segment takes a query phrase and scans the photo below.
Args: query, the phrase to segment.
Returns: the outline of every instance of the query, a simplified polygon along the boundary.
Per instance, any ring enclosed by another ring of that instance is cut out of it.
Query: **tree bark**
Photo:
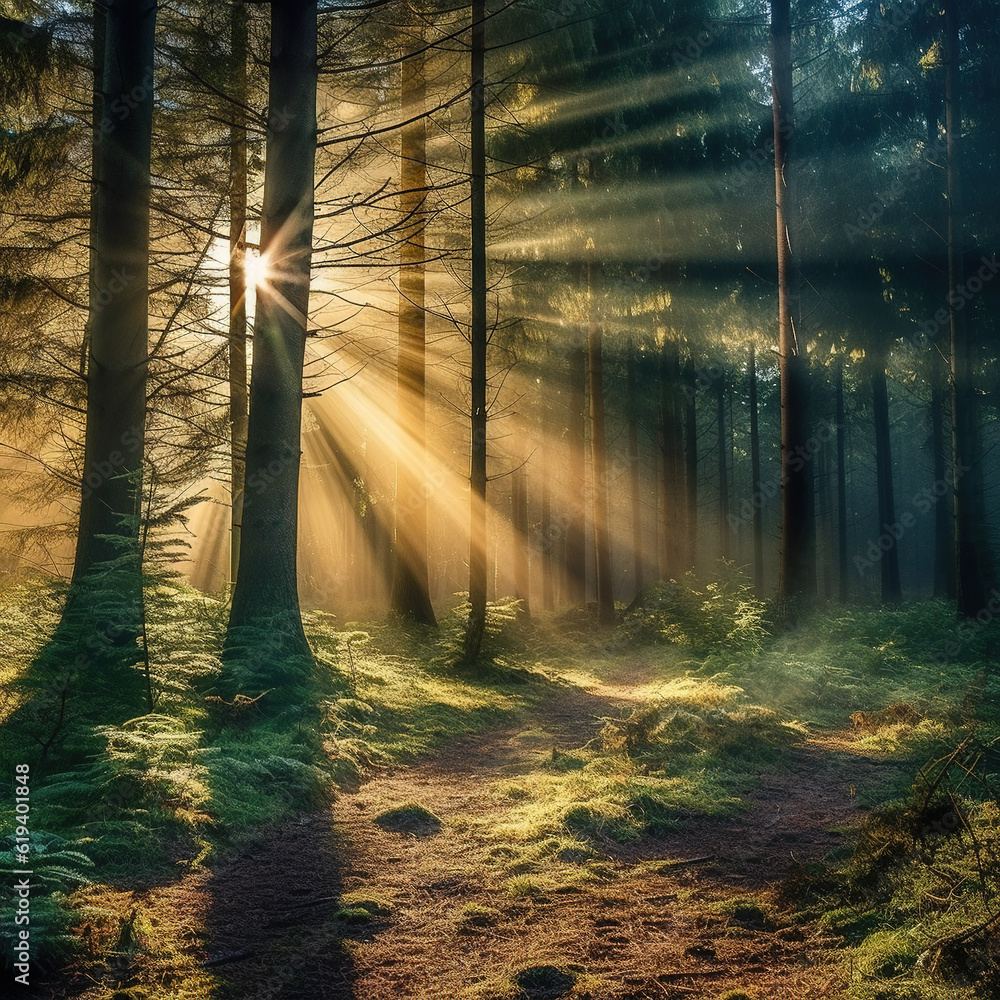
[[[792,195],[792,146],[794,135],[794,110],[792,86],[790,0],[771,0],[771,55],[774,140],[779,332],[779,366],[781,405],[782,487],[782,534],[778,593],[781,600],[814,594],[816,585],[812,543],[812,485],[807,443],[808,381],[804,352],[796,327],[799,298],[799,283],[792,239],[794,232],[794,199]]]
[[[471,36],[471,164],[470,169],[472,258],[471,263],[471,431],[470,484],[470,611],[466,631],[463,663],[470,666],[479,655],[484,634],[487,598],[487,522],[486,497],[487,475],[487,329],[486,220],[485,197],[486,172],[485,135],[485,0],[473,0]]]
[[[645,546],[642,523],[641,469],[638,430],[638,391],[636,371],[636,346],[634,337],[630,337],[627,350],[626,387],[628,403],[628,460],[630,479],[634,589],[637,596],[645,586],[645,569],[644,562]]]
[[[92,259],[87,371],[87,417],[79,528],[72,583],[79,584],[99,566],[124,556],[134,556],[123,595],[122,620],[111,624],[119,635],[137,635],[142,596],[140,559],[138,549],[142,491],[141,478],[144,454],[148,344],[148,285],[150,169],[156,5],[152,0],[114,0],[106,6],[102,103],[95,98],[94,109],[127,98],[130,115],[101,115],[95,210],[95,252]],[[100,20],[95,18],[95,46],[100,44]]]
[[[977,517],[977,495],[981,470],[978,451],[978,424],[972,376],[972,353],[965,312],[960,306],[963,300],[957,290],[964,285],[963,249],[964,245],[960,150],[961,131],[959,18],[955,0],[945,0],[945,41],[948,228],[947,241],[952,387],[953,469],[956,553],[956,576],[958,611],[963,618],[972,618],[987,605],[989,588],[987,580],[988,538],[985,523]]]
[[[732,559],[732,551],[729,518],[729,496],[728,465],[726,456],[727,446],[725,412],[725,371],[721,369],[715,381],[718,458],[718,473],[720,504],[719,509],[719,538],[722,557],[727,560]]]
[[[754,588],[758,597],[763,597],[765,584],[763,553],[763,539],[762,502],[760,470],[760,457],[756,355],[755,343],[751,342],[748,371],[749,389],[751,469],[752,509],[753,567]]]
[[[693,358],[689,358],[686,367],[685,402],[685,475],[686,509],[687,561],[689,569],[696,568],[698,517],[698,439],[697,416],[697,380],[695,374]]]
[[[675,339],[665,339],[661,354],[660,389],[660,422],[662,441],[661,489],[663,512],[663,537],[660,542],[664,560],[664,575],[666,579],[680,579],[683,574],[683,519],[681,510],[682,446],[680,439],[681,415],[677,395],[680,377],[679,346]]]
[[[233,595],[226,645],[230,651],[241,643],[237,631],[245,627],[269,629],[269,659],[310,656],[302,627],[296,579],[297,518],[304,350],[308,317],[314,209],[314,167],[316,143],[317,7],[315,0],[287,0],[271,7],[271,42],[268,121],[261,235],[261,259],[265,277],[257,287],[249,409],[245,491],[239,573]]]
[[[586,482],[585,459],[587,358],[581,330],[573,330],[567,354],[568,377],[569,381],[567,426],[568,462],[567,518],[565,556],[566,584],[569,603],[582,606],[587,599],[586,550]]]
[[[956,555],[955,550],[953,489],[948,484],[945,430],[945,407],[947,392],[943,382],[941,369],[936,354],[932,358],[930,415],[931,419],[931,444],[934,480],[933,494],[936,501],[934,511],[934,565],[933,592],[935,597],[952,599],[956,598]]]
[[[528,518],[528,500],[527,467],[520,456],[516,456],[517,464],[513,470],[511,483],[512,491],[513,564],[514,596],[519,601],[518,616],[519,620],[527,620],[531,617],[530,606],[530,544]]]
[[[235,583],[238,573],[246,467],[246,449],[248,417],[246,273],[245,268],[248,183],[247,170],[247,132],[244,107],[248,98],[247,73],[249,19],[245,2],[235,0],[230,7],[231,53],[233,65],[233,122],[230,128],[230,172],[229,285],[230,309],[228,338],[231,460],[231,504],[230,583]]]
[[[401,214],[406,228],[400,247],[397,386],[398,435],[402,443],[397,451],[396,518],[393,579],[390,600],[391,608],[400,615],[427,625],[437,624],[430,598],[428,576],[426,477],[423,473],[426,460],[425,284],[426,182],[426,130],[424,114],[426,89],[424,56],[422,52],[403,61],[401,72],[402,120],[416,119],[401,130]],[[417,48],[422,48],[422,31],[417,31]]]
[[[848,563],[846,465],[846,415],[844,397],[844,365],[842,361],[837,367],[836,376],[836,403],[837,457],[838,479],[837,483],[838,529],[838,594],[840,602],[847,602],[850,591],[850,581]]]
[[[594,536],[596,556],[596,575],[599,623],[603,626],[614,626],[616,619],[614,601],[609,520],[602,352],[602,330],[596,314],[595,265],[591,256],[587,264],[589,312],[588,335],[588,353],[590,380],[592,465],[594,486]]]
[[[555,604],[555,584],[553,568],[556,564],[552,551],[556,541],[552,526],[551,511],[551,477],[545,473],[539,477],[539,534],[536,548],[542,591],[542,606],[544,611],[551,611]],[[538,381],[537,403],[542,415],[542,433],[535,452],[538,467],[544,470],[549,469],[550,441],[552,419],[550,402],[548,398],[549,388],[543,379]]]
[[[898,603],[902,598],[898,557],[898,540],[893,537],[896,524],[890,434],[890,424],[886,377],[886,359],[884,353],[876,352],[871,361],[871,381],[873,393],[873,410],[876,450],[876,467],[879,525],[876,535],[889,534],[893,542],[883,553],[880,563],[881,589],[883,603]]]
[[[89,305],[88,318],[85,325],[80,358],[80,375],[86,381],[88,370],[92,322],[99,308],[98,298],[99,286],[96,269],[98,262],[98,243],[97,224],[100,184],[102,125],[104,118],[104,67],[106,55],[107,12],[101,4],[94,4],[92,18],[92,96],[91,115],[92,133],[91,156],[90,212],[89,281],[88,285]]]

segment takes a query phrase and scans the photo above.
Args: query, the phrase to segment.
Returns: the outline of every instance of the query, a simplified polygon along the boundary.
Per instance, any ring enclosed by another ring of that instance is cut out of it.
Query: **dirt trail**
[[[602,717],[628,712],[630,684],[558,691],[539,705],[526,725],[464,736],[425,762],[378,778],[336,802],[332,818],[315,816],[296,831],[329,841],[326,852],[336,856],[340,889],[349,899],[384,903],[387,912],[348,933],[346,945],[335,945],[321,928],[326,912],[318,903],[310,920],[302,904],[331,893],[333,885],[319,881],[308,857],[294,876],[283,870],[275,878],[267,852],[256,858],[257,877],[267,886],[275,908],[304,935],[305,961],[289,975],[295,935],[286,933],[271,945],[272,960],[233,967],[234,996],[266,995],[309,998],[501,998],[517,970],[549,964],[578,974],[577,997],[608,1000],[673,997],[717,997],[727,989],[744,988],[762,998],[830,998],[841,983],[834,956],[816,931],[773,923],[751,908],[727,914],[713,904],[738,896],[766,893],[781,880],[792,862],[823,856],[840,839],[831,829],[858,817],[852,788],[873,780],[883,765],[854,753],[843,735],[816,737],[788,752],[785,761],[748,794],[750,810],[729,821],[694,820],[669,839],[648,838],[628,848],[608,842],[602,880],[584,884],[570,880],[531,895],[512,896],[486,842],[470,834],[448,835],[451,818],[501,819],[511,804],[496,791],[496,779],[529,772],[554,749],[578,748],[598,734]],[[444,820],[444,831],[422,835],[383,829],[374,819],[384,809],[411,801],[419,802]],[[305,893],[288,912],[288,893]],[[524,996],[559,996],[556,992],[526,992]],[[710,862],[676,863],[709,856]]]
[[[885,765],[855,753],[846,734],[819,735],[788,751],[784,761],[745,794],[751,808],[730,820],[692,820],[667,839],[646,838],[635,844],[601,843],[600,876],[580,880],[581,866],[568,860],[541,889],[512,895],[508,877],[492,851],[488,828],[512,807],[495,782],[533,771],[545,756],[580,747],[598,735],[603,717],[627,714],[638,677],[625,677],[620,684],[558,690],[539,704],[525,724],[461,737],[427,760],[374,779],[324,812],[297,818],[207,875],[188,878],[190,916],[200,914],[208,931],[200,956],[217,961],[216,1000],[314,1000],[432,998],[491,1000],[562,995],[566,985],[512,994],[508,984],[520,969],[555,965],[576,975],[578,1000],[717,997],[728,989],[743,988],[761,1000],[831,998],[841,983],[835,955],[815,929],[785,926],[752,907],[725,913],[717,904],[735,897],[767,898],[793,862],[821,857],[839,842],[834,828],[859,817],[852,790],[874,781]],[[417,801],[443,819],[442,830],[399,833],[374,822],[382,810]]]

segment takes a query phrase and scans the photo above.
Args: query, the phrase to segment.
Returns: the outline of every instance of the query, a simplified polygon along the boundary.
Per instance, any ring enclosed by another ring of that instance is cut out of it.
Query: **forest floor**
[[[339,796],[330,810],[302,814],[208,866],[193,867],[173,884],[134,889],[118,906],[140,906],[150,927],[168,930],[176,945],[174,965],[161,959],[144,969],[141,954],[118,970],[116,998],[145,997],[140,985],[177,986],[179,995],[293,1000],[435,998],[493,999],[570,996],[582,1000],[636,1000],[650,998],[831,998],[846,978],[840,939],[794,917],[795,873],[841,844],[844,830],[863,815],[855,791],[881,782],[905,765],[862,752],[850,731],[813,731],[741,788],[744,808],[722,819],[692,815],[673,830],[628,841],[591,836],[592,852],[563,851],[540,865],[511,847],[509,829],[518,789],[547,765],[597,739],[606,719],[627,717],[652,679],[648,664],[624,662],[598,682],[557,687],[524,711],[516,723],[460,736],[413,764],[389,769]],[[48,997],[108,997],[115,970],[108,968],[99,986],[80,969]],[[405,811],[389,822],[385,814],[401,806]]]

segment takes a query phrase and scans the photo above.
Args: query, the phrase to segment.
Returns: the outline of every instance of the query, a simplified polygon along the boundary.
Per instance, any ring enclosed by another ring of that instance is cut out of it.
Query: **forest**
[[[1000,995],[1000,495],[1000,182],[1000,8],[989,0],[570,0],[189,2],[0,0],[0,754],[10,785],[0,804],[0,853],[9,876],[0,908],[3,983],[12,996],[97,1000],[401,998],[628,1000],[973,1000]]]

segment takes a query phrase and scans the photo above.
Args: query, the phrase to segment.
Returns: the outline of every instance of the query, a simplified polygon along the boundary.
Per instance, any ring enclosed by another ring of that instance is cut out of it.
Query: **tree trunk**
[[[952,599],[956,598],[954,519],[953,492],[948,488],[945,431],[945,413],[946,389],[943,383],[941,368],[935,355],[931,359],[931,444],[934,480],[933,497],[935,501],[934,516],[934,567],[933,592],[935,597]]]
[[[133,111],[125,117],[105,115],[101,121],[95,205],[95,250],[92,260],[87,370],[87,418],[79,529],[72,583],[79,584],[100,565],[128,555],[135,559],[127,568],[120,621],[102,624],[115,629],[115,637],[138,635],[142,594],[138,547],[142,492],[140,483],[144,454],[148,341],[148,285],[150,169],[153,87],[153,47],[157,4],[149,0],[115,0],[106,6],[103,89],[107,102],[126,98]],[[100,44],[100,21],[95,17],[95,46]]]
[[[850,590],[848,562],[846,466],[846,415],[844,399],[844,365],[842,361],[837,367],[836,376],[836,404],[837,457],[838,479],[837,483],[838,529],[838,594],[841,603],[848,600]]]
[[[628,404],[628,461],[630,477],[634,587],[636,596],[645,587],[645,571],[644,562],[645,546],[642,523],[641,469],[638,430],[638,392],[636,372],[636,347],[634,338],[630,336],[627,350],[626,389]]]
[[[696,568],[697,550],[698,506],[698,456],[697,399],[697,380],[695,374],[693,358],[689,358],[686,367],[685,402],[685,462],[687,560],[688,568]]]
[[[247,73],[249,19],[245,2],[237,0],[230,7],[231,53],[233,64],[233,122],[230,129],[230,179],[229,278],[230,312],[228,333],[231,454],[231,502],[230,583],[235,583],[238,573],[243,500],[245,486],[247,426],[248,415],[246,274],[245,270],[247,209],[247,132],[244,107],[248,98]]]
[[[977,516],[978,477],[982,475],[978,452],[978,425],[972,375],[971,344],[959,289],[964,283],[963,251],[964,243],[961,191],[960,141],[962,125],[960,98],[960,63],[959,20],[955,0],[945,0],[945,36],[948,234],[947,241],[952,384],[953,466],[956,554],[956,575],[958,610],[963,618],[972,618],[987,605],[989,587],[987,582],[988,538],[985,524]]]
[[[424,468],[426,461],[425,285],[426,181],[426,126],[422,115],[425,109],[425,60],[422,52],[403,61],[401,73],[402,120],[417,118],[401,130],[401,213],[405,228],[400,248],[397,387],[398,435],[402,443],[397,451],[396,520],[393,579],[389,604],[395,612],[420,623],[432,625],[437,623],[429,594],[427,552],[427,509]],[[422,31],[417,31],[417,48],[422,48]]]
[[[242,644],[237,630],[248,627],[270,631],[269,660],[275,663],[289,657],[310,657],[302,627],[296,580],[297,517],[304,350],[308,317],[314,210],[314,167],[316,143],[317,7],[315,0],[287,0],[271,6],[271,43],[268,122],[261,236],[261,260],[265,278],[257,288],[246,458],[246,478],[239,572],[233,596],[226,642],[229,651]]]
[[[551,513],[551,476],[543,473],[539,478],[539,533],[537,549],[538,557],[538,566],[541,577],[543,611],[551,611],[555,606],[554,579],[553,569],[556,564],[552,551],[556,541],[552,526]],[[550,439],[552,423],[551,406],[548,398],[549,386],[540,379],[538,386],[537,404],[542,412],[542,433],[537,446],[537,467],[545,470],[549,469]]]
[[[872,359],[871,375],[873,394],[873,412],[876,448],[876,466],[879,526],[876,535],[881,536],[888,534],[893,543],[883,551],[880,566],[882,601],[886,603],[898,603],[901,599],[901,590],[898,557],[898,541],[894,538],[896,521],[895,512],[888,398],[885,372],[886,362],[884,354],[876,353]]]
[[[88,276],[89,310],[81,346],[80,365],[80,375],[86,382],[88,369],[92,323],[99,309],[98,295],[100,290],[97,274],[98,256],[97,222],[99,201],[101,158],[102,124],[104,117],[104,67],[106,55],[107,13],[102,4],[94,4],[92,18],[92,95],[91,118],[92,129],[90,203],[90,238]]]
[[[616,621],[614,601],[609,519],[602,353],[602,331],[596,315],[595,264],[590,258],[587,264],[589,311],[588,337],[591,413],[591,443],[594,490],[594,535],[596,558],[596,574],[599,624],[612,627]]]
[[[662,437],[662,459],[661,474],[664,536],[660,542],[665,564],[664,575],[666,579],[680,579],[683,574],[683,520],[680,509],[682,468],[680,433],[681,418],[677,395],[680,377],[679,346],[675,339],[666,339],[662,347],[660,381],[660,421]]]
[[[568,396],[568,463],[567,518],[565,558],[566,584],[569,603],[582,606],[587,600],[586,551],[586,480],[585,462],[587,358],[581,332],[574,329],[567,355],[569,387]]]
[[[519,456],[514,459],[517,463],[512,473],[512,497],[513,561],[514,595],[519,602],[518,617],[521,621],[530,619],[530,545],[528,515],[527,467]]]
[[[729,499],[728,466],[726,455],[727,446],[725,412],[725,371],[721,369],[715,382],[718,455],[718,475],[720,500],[719,513],[719,538],[722,557],[727,560],[732,559],[732,552],[729,519]]]
[[[470,169],[472,266],[471,282],[471,439],[470,482],[470,612],[466,630],[463,664],[471,665],[479,655],[484,634],[487,598],[487,519],[486,515],[487,457],[487,316],[486,231],[485,189],[486,181],[485,126],[485,0],[472,0],[471,56],[471,165]]]
[[[774,141],[779,331],[779,367],[781,402],[782,490],[782,530],[778,598],[785,600],[803,594],[814,594],[816,585],[812,543],[812,486],[807,444],[808,383],[803,344],[799,342],[796,326],[799,283],[791,239],[796,230],[793,222],[794,200],[790,190],[792,178],[792,142],[794,134],[794,109],[792,87],[790,0],[771,0],[771,56]]]
[[[762,502],[760,470],[760,459],[756,357],[755,345],[751,341],[748,374],[749,388],[751,470],[753,561],[753,574],[755,591],[758,597],[763,597],[765,585],[764,580]]]

